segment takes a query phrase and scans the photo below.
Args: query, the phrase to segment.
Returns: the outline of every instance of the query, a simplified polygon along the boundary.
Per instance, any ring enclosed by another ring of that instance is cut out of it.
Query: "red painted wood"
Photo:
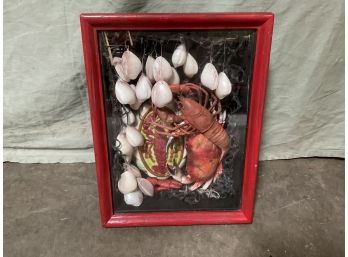
[[[167,225],[221,224],[251,223],[253,218],[253,212],[255,195],[260,142],[262,127],[263,112],[272,35],[274,17],[273,13],[200,13],[194,14],[190,13],[184,14],[146,14],[130,13],[128,14],[82,14],[80,18],[81,24],[82,38],[92,125],[100,208],[102,226],[109,227],[148,226]],[[97,30],[170,30],[183,29],[187,30],[222,29],[257,29],[256,52],[254,62],[246,143],[244,171],[242,190],[241,209],[237,211],[187,211],[165,212],[121,213],[113,214],[110,171],[108,156],[107,138],[101,74],[99,59]]]

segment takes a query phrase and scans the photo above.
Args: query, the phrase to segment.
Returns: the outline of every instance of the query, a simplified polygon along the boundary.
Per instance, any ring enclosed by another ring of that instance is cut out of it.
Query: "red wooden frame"
[[[221,224],[252,223],[253,213],[261,132],[270,51],[274,17],[273,13],[221,13],[151,14],[128,13],[130,14],[84,14],[80,16],[85,65],[92,124],[97,177],[101,218],[101,222],[104,227],[117,227],[140,226],[210,224]],[[241,209],[233,211],[185,211],[163,212],[121,213],[114,214],[113,210],[110,171],[108,156],[108,147],[101,72],[98,44],[97,32],[101,30],[169,30],[174,29],[194,30],[217,29],[253,29],[257,31],[256,40],[256,49],[254,62],[246,143],[244,170],[241,201]]]

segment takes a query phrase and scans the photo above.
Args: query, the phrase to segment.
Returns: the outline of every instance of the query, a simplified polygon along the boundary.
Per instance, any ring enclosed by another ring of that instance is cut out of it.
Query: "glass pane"
[[[232,210],[240,208],[248,111],[256,33],[252,30],[193,30],[188,31],[99,31],[100,58],[103,80],[109,154],[112,181],[114,212],[201,210]],[[133,165],[139,169],[141,177],[148,181],[140,180],[140,186],[146,194],[151,188],[147,181],[154,183],[155,193],[152,197],[140,193],[127,194],[127,202],[138,205],[142,194],[143,200],[139,207],[127,204],[117,184],[120,180],[121,191],[126,192],[137,190],[133,175],[128,173],[120,177],[123,172],[130,169],[125,163]],[[135,145],[143,143],[137,139],[141,132],[144,143],[140,146],[127,148],[128,143]],[[116,98],[115,85],[118,80],[118,93]],[[126,122],[130,123],[135,119],[128,130]],[[137,91],[131,88],[136,85]],[[155,62],[150,66],[150,60]],[[127,150],[133,150],[131,155]],[[176,83],[184,86],[175,86]]]

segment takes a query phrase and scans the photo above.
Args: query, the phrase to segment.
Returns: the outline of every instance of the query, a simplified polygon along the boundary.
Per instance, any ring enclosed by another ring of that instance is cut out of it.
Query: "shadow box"
[[[162,13],[128,13],[124,14],[81,14],[81,24],[83,48],[93,135],[101,222],[104,227],[252,223],[263,112],[274,17],[272,13]]]

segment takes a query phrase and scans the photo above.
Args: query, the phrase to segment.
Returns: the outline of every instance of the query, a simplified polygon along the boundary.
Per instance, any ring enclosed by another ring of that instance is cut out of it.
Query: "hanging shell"
[[[125,171],[131,172],[136,178],[140,178],[141,176],[141,174],[138,168],[133,165],[126,163],[125,166]]]
[[[171,84],[179,84],[180,82],[180,78],[175,68],[172,67],[172,75],[168,83]]]
[[[130,172],[126,171],[122,173],[120,178],[118,182],[118,188],[121,193],[126,194],[135,191],[137,188],[137,184],[136,177]]]
[[[128,83],[118,79],[115,85],[115,92],[117,100],[122,104],[135,104],[137,100],[134,90],[132,89]]]
[[[151,109],[152,105],[151,107],[150,101],[147,101],[142,104],[138,110],[136,117],[136,120],[134,126],[135,127],[138,129],[140,129],[139,127],[141,120],[144,116],[146,113],[147,112]]]
[[[112,61],[112,65],[116,66],[116,64],[121,63],[122,63],[122,58],[117,57],[113,57]]]
[[[116,63],[115,68],[116,71],[119,76],[119,77],[122,81],[129,82],[130,80],[130,78],[126,76],[126,75],[124,71],[121,63]]]
[[[153,74],[155,81],[167,81],[171,78],[172,74],[172,68],[167,60],[161,56],[160,56],[158,57],[157,57],[153,65]]]
[[[137,96],[138,100],[142,102],[150,98],[151,96],[151,91],[152,85],[148,77],[143,74],[142,74],[138,80],[135,91]]]
[[[127,126],[126,131],[125,130],[127,140],[131,146],[136,147],[140,146],[144,144],[144,138],[142,134],[134,127],[130,126]]]
[[[133,148],[132,145],[130,145],[126,138],[126,135],[122,133],[120,133],[117,138],[118,142],[116,142],[116,147],[120,146],[120,150],[125,157],[126,161],[129,162],[131,161],[133,152]]]
[[[220,99],[222,99],[231,93],[232,87],[232,85],[226,74],[224,72],[220,72],[218,78],[218,85],[216,90],[215,91],[216,96]]]
[[[187,56],[186,61],[183,67],[184,72],[186,76],[190,78],[194,76],[198,71],[198,65],[196,61],[192,55],[188,53]]]
[[[148,56],[147,59],[145,66],[146,74],[146,75],[152,83],[153,82],[155,81],[153,74],[153,65],[155,61],[155,60],[152,56]]]
[[[138,186],[140,190],[144,195],[152,197],[154,194],[154,187],[147,179],[141,178],[137,178],[137,180]]]
[[[172,62],[174,67],[176,68],[185,64],[187,56],[187,53],[185,44],[180,44],[175,50],[173,53],[172,58]]]
[[[215,67],[212,63],[208,63],[205,65],[200,77],[202,85],[212,90],[214,90],[218,87],[219,79],[218,73]]]
[[[124,106],[122,108],[122,120],[125,124],[130,125],[134,123],[135,121],[135,116],[133,112],[128,108]]]
[[[144,116],[152,107],[150,103],[148,102],[143,105],[141,107],[138,114],[139,114],[140,118]]]
[[[124,200],[127,205],[131,205],[137,207],[141,205],[143,201],[143,195],[141,191],[136,191],[124,195]]]
[[[122,66],[125,76],[126,76],[132,80],[136,79],[139,74],[142,70],[142,64],[140,60],[135,54],[128,50],[127,50],[123,53],[122,58]]]
[[[173,97],[172,93],[168,85],[165,81],[157,81],[152,90],[152,96],[151,94],[152,103],[156,106],[160,108],[165,106],[166,104],[170,103]]]
[[[130,104],[131,109],[136,110],[138,110],[142,104],[143,102],[144,101],[140,101],[136,96],[136,102],[132,104]],[[133,90],[135,95],[136,95],[136,86],[133,84],[131,84],[129,85],[132,90]]]
[[[135,94],[136,88],[134,84],[133,84],[129,84],[130,88],[134,91]]]

